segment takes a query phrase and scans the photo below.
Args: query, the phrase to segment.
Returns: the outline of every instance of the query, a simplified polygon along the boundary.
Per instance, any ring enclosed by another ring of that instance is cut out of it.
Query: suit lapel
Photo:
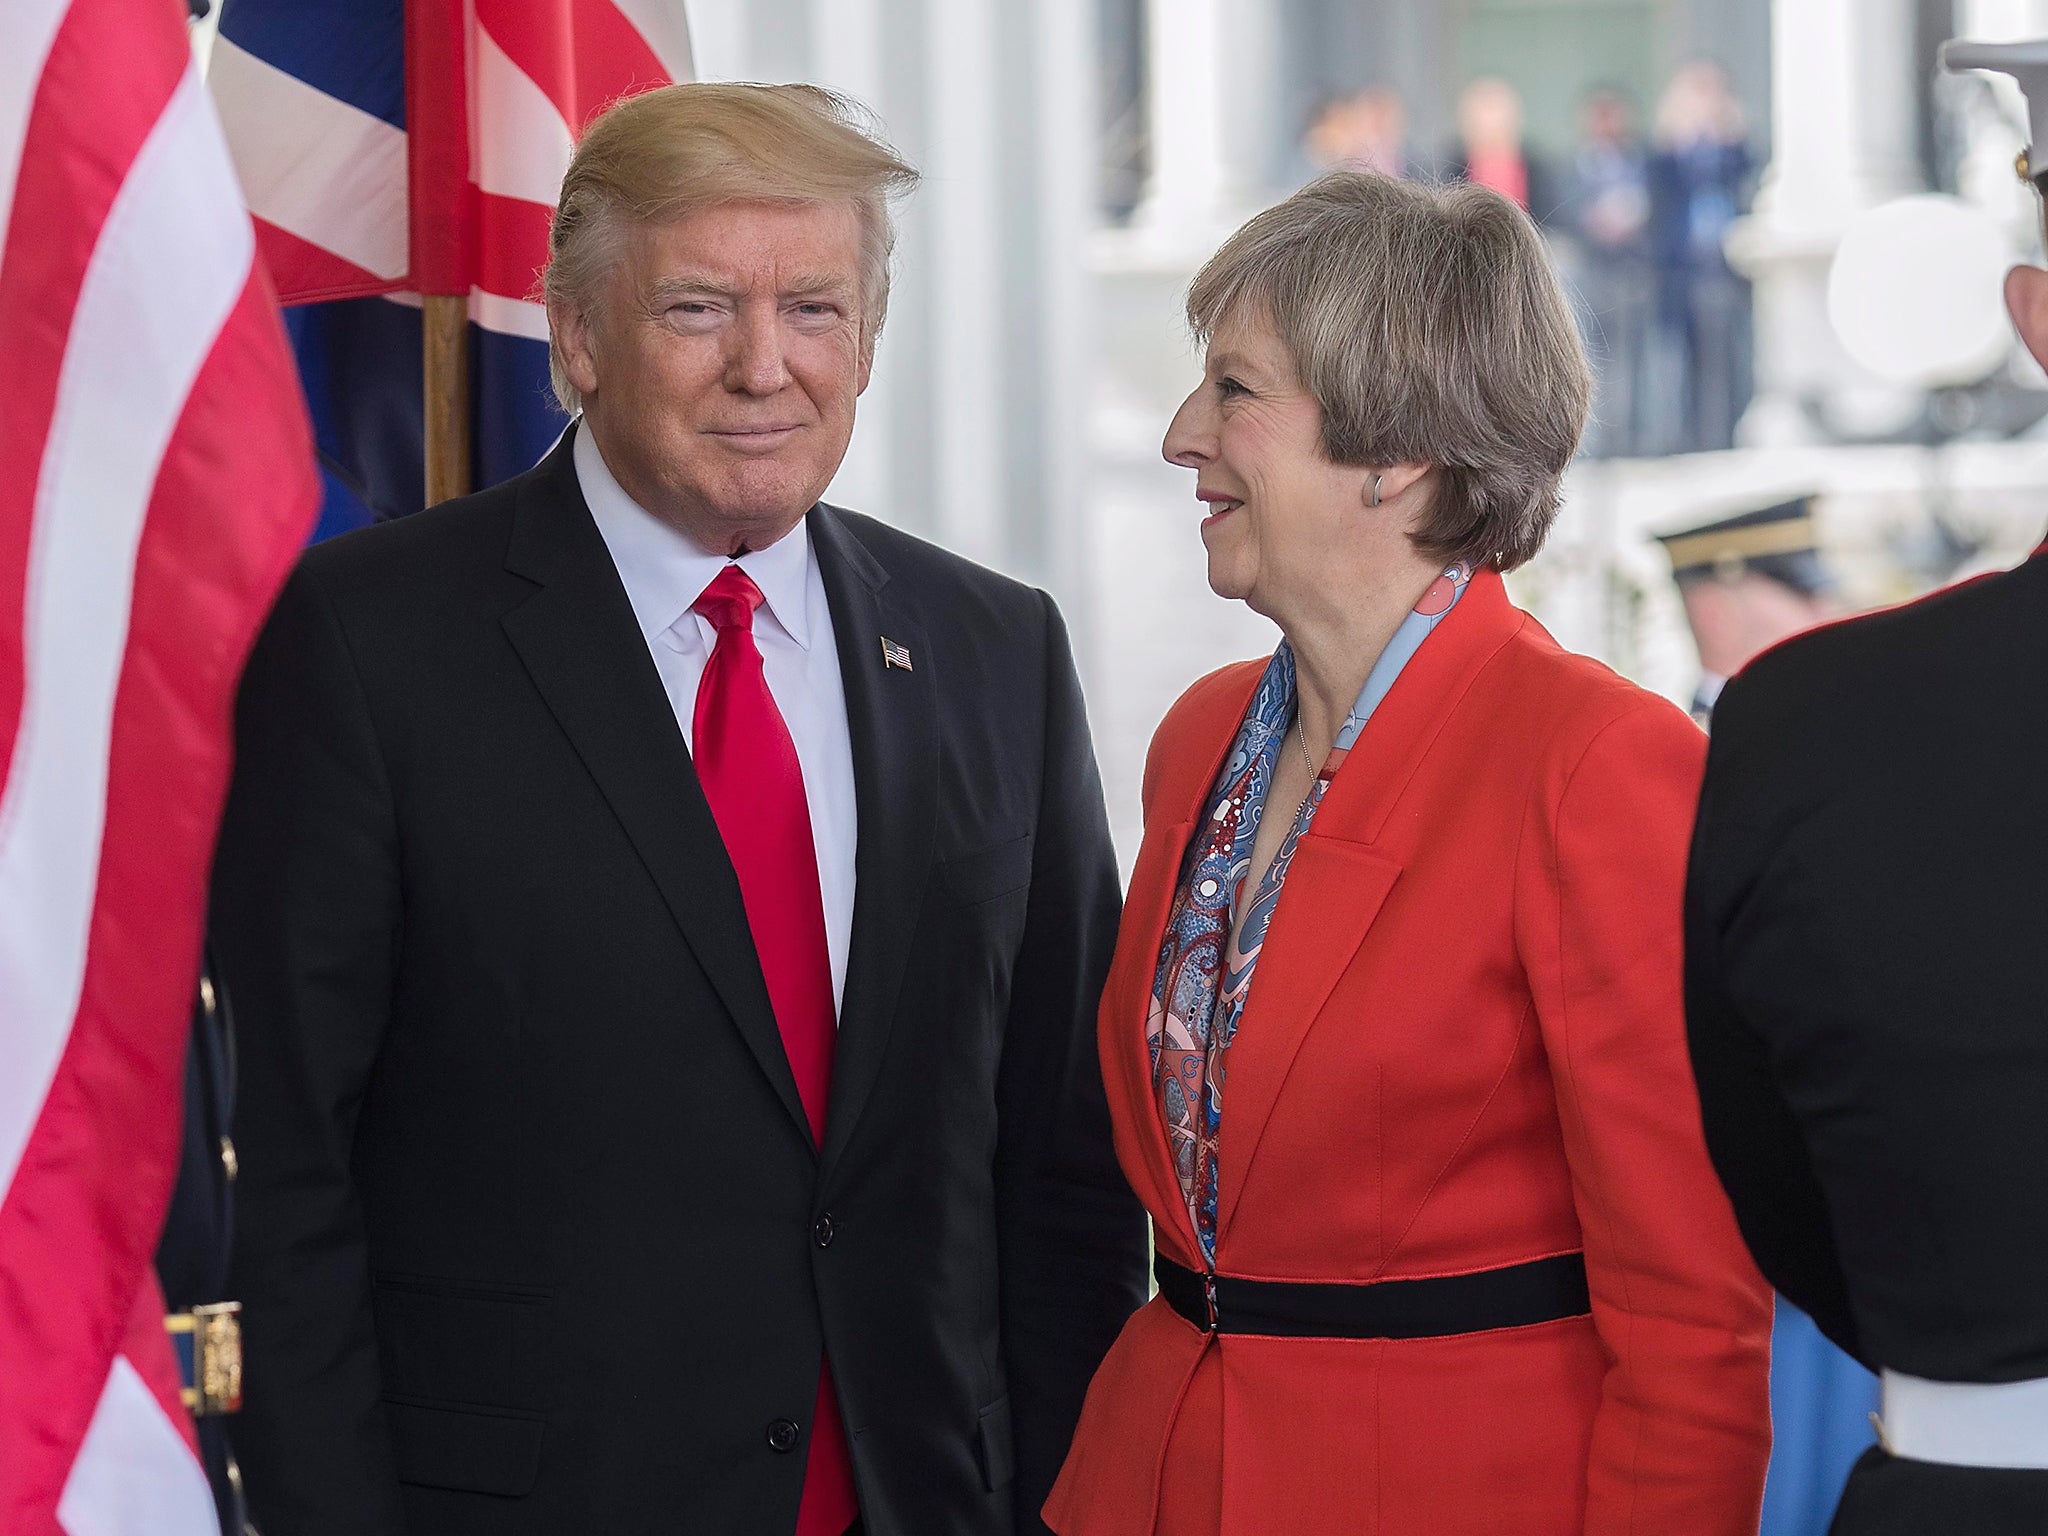
[[[1401,863],[1375,847],[1393,808],[1481,669],[1518,629],[1524,617],[1508,600],[1498,572],[1476,573],[1457,607],[1414,655],[1348,754],[1307,833],[1297,845],[1263,948],[1229,1062],[1221,1131],[1218,1242],[1224,1241],[1258,1147],[1298,1052],[1336,985],[1350,965],[1401,874]]]
[[[933,654],[911,599],[863,545],[838,510],[822,505],[810,514],[810,529],[833,623],[846,700],[857,804],[856,895],[823,1153],[827,1168],[848,1143],[877,1080],[888,1046],[911,943],[933,863],[939,752],[935,674],[945,659]],[[883,639],[908,650],[910,668],[885,662]]]
[[[502,619],[503,627],[538,690],[624,829],[705,973],[800,1133],[809,1141],[808,1125],[761,974],[737,881],[667,697],[605,545],[582,498],[567,435],[521,490],[506,568],[538,585],[538,590]]]

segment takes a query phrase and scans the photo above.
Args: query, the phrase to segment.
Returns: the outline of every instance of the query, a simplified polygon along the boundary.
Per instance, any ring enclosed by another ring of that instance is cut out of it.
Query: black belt
[[[1203,1332],[1268,1336],[1370,1339],[1429,1338],[1525,1326],[1589,1314],[1590,1300],[1583,1254],[1575,1252],[1467,1274],[1361,1283],[1283,1282],[1199,1274],[1155,1252],[1154,1271],[1161,1294],[1177,1313]]]

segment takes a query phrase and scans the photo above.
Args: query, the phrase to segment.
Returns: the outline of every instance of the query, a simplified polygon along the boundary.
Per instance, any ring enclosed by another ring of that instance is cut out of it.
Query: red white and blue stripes
[[[177,1159],[185,1035],[197,970],[214,827],[230,764],[230,714],[238,667],[312,516],[317,498],[304,413],[219,126],[191,61],[180,8],[163,0],[14,0],[0,33],[0,486],[0,1104],[0,1530],[30,1536],[195,1536],[213,1531],[215,1514],[181,1406],[150,1263]]]

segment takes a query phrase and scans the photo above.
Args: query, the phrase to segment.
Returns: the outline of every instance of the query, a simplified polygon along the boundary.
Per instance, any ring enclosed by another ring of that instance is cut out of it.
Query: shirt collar
[[[705,551],[689,537],[639,506],[620,486],[605,463],[587,424],[579,422],[572,447],[572,460],[583,496],[611,555],[644,638],[650,641],[672,628],[729,562],[726,556]],[[813,559],[807,517],[788,535],[765,548],[742,555],[737,562],[760,589],[772,618],[800,648],[808,649],[807,590]]]

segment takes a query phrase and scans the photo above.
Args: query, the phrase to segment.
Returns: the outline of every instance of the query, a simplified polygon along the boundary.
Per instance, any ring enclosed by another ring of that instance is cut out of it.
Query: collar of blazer
[[[1524,616],[1508,599],[1499,572],[1477,572],[1459,604],[1416,653],[1351,750],[1295,854],[1232,1055],[1222,1137],[1217,1239],[1220,1258],[1250,1164],[1297,1052],[1400,875],[1401,864],[1373,847],[1394,806],[1478,673],[1523,624]],[[1162,726],[1158,742],[1159,771],[1146,796],[1147,837],[1132,875],[1117,969],[1111,976],[1110,1027],[1130,1033],[1111,1054],[1140,1136],[1139,1159],[1150,1177],[1149,1206],[1180,1218],[1159,1236],[1178,1262],[1201,1268],[1154,1100],[1145,1030],[1158,949],[1187,848],[1265,664],[1250,660],[1199,683]]]
[[[801,1136],[811,1136],[756,958],[738,885],[670,705],[615,568],[580,493],[567,432],[554,451],[520,482],[505,567],[537,587],[501,621],[532,680],[620,822],[690,947]],[[933,666],[886,669],[878,637],[885,634],[923,661],[930,653],[914,609],[846,515],[821,504],[808,517],[836,635],[850,727],[857,807],[856,899],[824,1147],[817,1152],[828,1166],[853,1133],[886,1052],[915,923],[933,858],[938,742]]]

